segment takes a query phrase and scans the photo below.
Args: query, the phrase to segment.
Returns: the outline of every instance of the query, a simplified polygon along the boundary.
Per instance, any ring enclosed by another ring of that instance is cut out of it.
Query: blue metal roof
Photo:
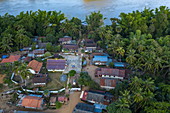
[[[126,66],[125,63],[121,62],[114,62],[114,66],[117,67],[125,67]]]
[[[95,109],[106,109],[107,105],[99,104],[95,103],[95,105],[94,103]]]
[[[87,61],[85,60],[84,59],[83,65],[87,65]]]
[[[97,61],[106,62],[108,61],[108,56],[94,56],[93,61]]]
[[[102,113],[102,109],[99,109],[95,108],[94,111],[96,113]]]
[[[42,95],[30,94],[28,95],[30,96],[41,97],[42,97]]]

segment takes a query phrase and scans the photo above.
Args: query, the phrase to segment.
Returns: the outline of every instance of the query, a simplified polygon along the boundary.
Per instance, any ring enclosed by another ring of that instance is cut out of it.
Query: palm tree
[[[136,62],[137,58],[136,59],[137,54],[134,52],[137,52],[133,49],[130,49],[127,54],[126,62],[130,64],[134,64]]]
[[[124,51],[123,47],[120,47],[117,49],[116,50],[118,53],[120,57],[120,61],[121,59],[121,55],[123,57],[125,53],[125,49]]]
[[[21,65],[17,67],[16,72],[16,74],[20,76],[23,84],[23,81],[25,81],[25,87],[27,85],[26,81],[27,77],[28,79],[31,74],[28,70],[29,69],[26,64],[22,63],[24,64],[21,64]]]
[[[30,43],[30,39],[26,34],[25,28],[24,30],[22,27],[21,25],[21,27],[17,32],[16,37],[15,35],[16,39],[15,41],[19,48],[20,49],[23,47],[28,46]]]
[[[12,35],[10,34],[5,35],[7,36],[2,37],[2,41],[0,43],[1,47],[0,45],[1,49],[5,52],[9,52],[7,51],[11,52],[11,48],[12,50],[11,46],[13,45],[12,40],[13,42]]]

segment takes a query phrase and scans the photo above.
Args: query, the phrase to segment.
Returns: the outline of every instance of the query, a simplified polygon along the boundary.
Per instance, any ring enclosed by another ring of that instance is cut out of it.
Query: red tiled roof
[[[67,97],[63,96],[59,96],[61,97],[58,97],[58,101],[67,101]]]
[[[36,108],[41,108],[41,106],[43,102],[43,98],[34,96],[26,96],[22,101],[22,106]]]
[[[1,63],[7,63],[11,62],[11,63],[15,61],[18,61],[20,59],[21,55],[10,55],[10,57],[2,60]]]
[[[69,41],[72,40],[72,37],[66,37],[62,38],[59,38],[59,42]]]
[[[32,67],[30,68],[36,72],[39,72],[43,64],[42,62],[39,62],[35,60],[33,60],[29,62],[28,67]]]
[[[116,80],[112,79],[100,79],[100,86],[107,86],[112,87],[116,87]]]
[[[121,69],[107,68],[98,68],[96,71],[96,75],[107,75],[114,76],[125,77],[126,75],[126,70],[125,69]]]

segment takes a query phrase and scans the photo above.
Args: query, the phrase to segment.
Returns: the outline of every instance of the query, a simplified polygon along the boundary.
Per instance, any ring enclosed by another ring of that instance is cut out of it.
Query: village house
[[[70,52],[78,52],[78,45],[74,44],[65,44],[64,46],[63,44],[62,51],[63,52],[67,51]]]
[[[127,75],[129,73],[125,72],[128,71],[126,69],[122,69],[108,68],[97,68],[95,72],[95,77],[109,78],[116,79],[120,79],[120,80],[124,79]]]
[[[88,90],[90,91],[82,91],[80,97],[81,100],[84,101],[91,103],[94,103],[92,104],[96,103],[105,105],[109,105],[112,101],[113,97],[113,95],[111,95],[111,94],[104,91],[92,90]]]
[[[51,97],[50,98],[50,106],[55,106],[56,104],[57,97],[53,96]]]
[[[66,66],[66,60],[64,59],[47,59],[47,62],[46,67],[48,71],[53,71],[53,72],[57,71],[61,71],[61,72],[65,70]]]
[[[107,89],[110,89],[108,90],[113,89],[116,87],[116,80],[115,79],[105,78],[100,78],[100,87]]]
[[[43,49],[35,49],[37,50],[33,50],[33,55],[34,53],[35,57],[40,57],[44,56],[45,50]]]
[[[35,55],[32,51],[28,53],[27,56],[28,57],[34,58],[35,56]]]
[[[75,107],[72,113],[94,113],[95,108],[94,105],[92,105],[84,103],[78,103]]]
[[[9,57],[2,60],[1,63],[12,63],[16,61],[19,61],[21,57],[21,55],[10,55]]]
[[[95,55],[94,57],[93,55],[92,63],[95,65],[108,65],[109,64],[109,60],[108,56],[101,56]]]
[[[41,97],[43,96],[38,96],[40,95],[36,96],[24,96],[24,97],[20,99],[19,103],[16,105],[24,108],[29,108],[34,109],[43,110],[44,100],[45,99]]]
[[[46,48],[47,43],[45,43],[39,42],[38,45],[39,48]]]
[[[66,36],[62,37],[64,38],[59,38],[60,45],[61,44],[71,44],[72,40],[72,37]]]
[[[39,75],[35,75],[32,80],[32,81],[34,85],[35,86],[36,86],[40,87],[41,85],[41,87],[46,85],[47,83],[47,74],[37,74]]]
[[[62,103],[68,102],[68,98],[65,96],[59,96],[58,99],[59,102]]]
[[[98,46],[95,51],[95,52],[102,53],[103,53],[104,50]]]
[[[40,71],[42,67],[43,63],[41,62],[35,61],[37,60],[33,60],[29,62],[28,67],[32,68],[30,69],[29,69],[32,74],[39,74]]]
[[[24,46],[23,51],[29,51],[33,48],[29,47],[25,47]]]
[[[33,59],[32,58],[27,56],[27,58],[26,56],[23,60],[23,62],[29,62]]]
[[[85,52],[89,52],[92,53],[95,49],[96,51],[97,45],[94,41],[93,39],[84,39],[84,43],[85,49],[84,47],[85,51]]]

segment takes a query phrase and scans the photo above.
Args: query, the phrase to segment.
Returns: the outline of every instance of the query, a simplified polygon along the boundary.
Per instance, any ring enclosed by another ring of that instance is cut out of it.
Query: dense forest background
[[[112,25],[104,25],[103,19],[105,19],[100,12],[92,12],[90,15],[86,16],[86,20],[83,22],[79,19],[74,17],[68,20],[62,12],[50,11],[45,11],[39,10],[35,12],[29,11],[25,12],[21,12],[20,14],[15,16],[7,14],[0,16],[0,54],[9,53],[20,50],[24,47],[31,46],[35,45],[34,41],[34,36],[43,36],[47,37],[41,41],[43,42],[47,42],[51,44],[55,51],[59,44],[58,39],[62,37],[67,35],[72,37],[76,40],[80,40],[84,38],[90,38],[95,40],[100,47],[110,54],[113,58],[125,61],[130,64],[128,68],[133,71],[133,75],[126,81],[124,81],[117,86],[115,90],[111,91],[118,100],[112,104],[108,108],[108,113],[146,113],[166,113],[170,112],[170,43],[170,9],[164,6],[159,7],[161,8],[151,9],[144,9],[142,12],[136,11],[127,14],[123,13],[120,14],[119,18],[111,18]]]

